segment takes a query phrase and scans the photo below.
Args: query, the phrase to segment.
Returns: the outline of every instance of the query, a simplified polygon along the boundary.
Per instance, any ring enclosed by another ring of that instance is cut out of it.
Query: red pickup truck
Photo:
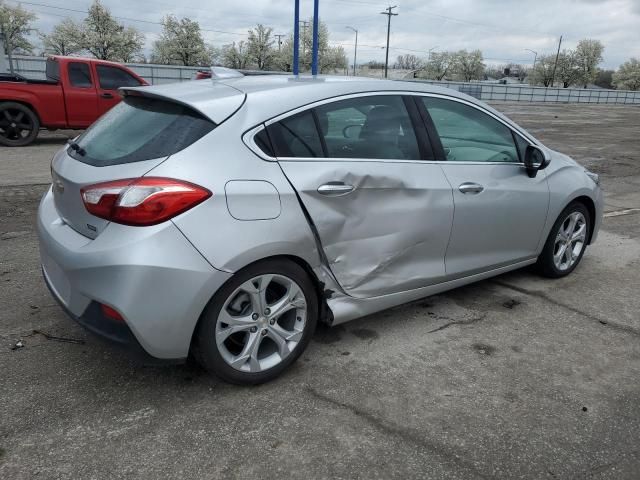
[[[117,91],[118,87],[148,85],[146,81],[128,68],[120,64],[99,60],[73,57],[51,56],[46,61],[46,80],[27,79],[18,75],[0,74],[0,145],[11,146],[23,146],[32,142],[38,135],[40,128],[55,129],[65,128],[74,129],[82,129],[87,127],[113,106],[121,100]]]

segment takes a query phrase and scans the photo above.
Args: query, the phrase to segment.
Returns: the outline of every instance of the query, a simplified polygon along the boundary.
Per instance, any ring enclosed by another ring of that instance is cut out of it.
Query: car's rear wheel
[[[36,114],[28,107],[22,104],[15,102],[4,102],[0,104],[0,144],[7,146],[24,146],[29,144],[37,137],[40,127],[40,123]]]
[[[257,384],[272,380],[296,360],[307,346],[316,327],[318,314],[318,302],[314,286],[308,274],[297,264],[284,260],[267,260],[248,267],[240,271],[216,293],[203,314],[197,333],[196,344],[196,356],[203,366],[228,382],[240,384]]]
[[[542,252],[538,259],[537,265],[540,272],[544,275],[551,278],[559,278],[567,275],[575,269],[581,260],[586,248],[591,225],[590,213],[581,202],[574,202],[565,208],[556,221],[550,232]]]

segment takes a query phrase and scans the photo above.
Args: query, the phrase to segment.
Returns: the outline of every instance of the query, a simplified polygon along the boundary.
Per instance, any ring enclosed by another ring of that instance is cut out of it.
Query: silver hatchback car
[[[333,325],[535,263],[548,278],[566,276],[578,265],[587,245],[594,241],[602,219],[603,197],[597,177],[566,156],[549,149],[497,111],[462,93],[418,83],[362,79],[259,76],[123,89],[124,100],[52,158],[53,183],[40,203],[38,221],[43,273],[47,285],[69,315],[90,330],[156,359],[179,361],[193,354],[205,367],[231,383],[259,383],[274,378],[298,358],[310,341],[318,320]]]

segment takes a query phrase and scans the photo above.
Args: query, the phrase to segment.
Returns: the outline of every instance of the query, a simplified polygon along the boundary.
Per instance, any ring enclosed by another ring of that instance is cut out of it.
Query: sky
[[[535,55],[526,49],[543,54],[555,54],[561,34],[563,38],[562,48],[574,48],[581,38],[599,39],[605,45],[603,68],[614,69],[631,57],[640,58],[640,0],[443,0],[396,0],[392,4],[399,15],[391,18],[390,62],[401,54],[412,53],[425,58],[429,50],[442,51],[482,49],[486,64],[522,63],[531,65]],[[247,30],[259,23],[273,28],[275,34],[290,34],[293,27],[293,0],[209,1],[191,0],[101,0],[124,25],[133,26],[146,34],[145,52],[149,52],[161,29],[157,23],[167,14],[194,19],[200,23],[206,41],[217,46],[245,39]],[[320,19],[328,25],[331,45],[342,45],[352,63],[355,35],[349,26],[358,30],[358,63],[384,59],[385,52],[387,17],[379,14],[390,4],[373,0],[320,0]],[[92,0],[34,0],[22,3],[23,8],[33,11],[39,16],[34,25],[41,33],[47,33],[65,16],[81,21]],[[300,0],[302,19],[313,15],[313,0]],[[16,0],[4,0],[10,4],[18,4]]]

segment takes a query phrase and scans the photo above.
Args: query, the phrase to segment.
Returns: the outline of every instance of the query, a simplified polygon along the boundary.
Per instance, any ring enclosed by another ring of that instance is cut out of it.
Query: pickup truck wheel
[[[28,107],[22,104],[14,102],[4,102],[0,104],[0,144],[6,146],[24,146],[29,144],[37,137],[40,127],[40,123],[36,114]]]

